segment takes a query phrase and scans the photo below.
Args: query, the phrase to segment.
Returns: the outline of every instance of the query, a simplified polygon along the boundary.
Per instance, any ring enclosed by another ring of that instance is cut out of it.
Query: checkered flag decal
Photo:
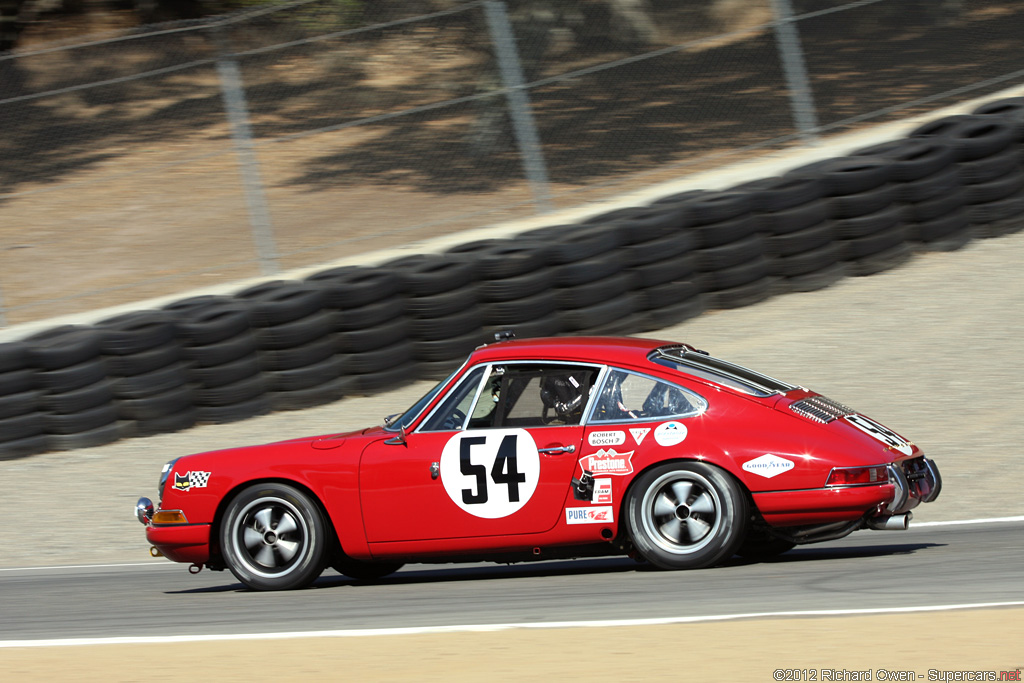
[[[191,471],[188,475],[189,477],[190,487],[195,488],[206,488],[211,472]]]

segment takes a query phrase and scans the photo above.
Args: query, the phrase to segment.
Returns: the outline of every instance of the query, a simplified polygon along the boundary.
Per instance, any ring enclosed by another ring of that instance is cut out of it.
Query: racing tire
[[[752,181],[733,188],[731,190],[745,192],[750,195],[753,208],[758,212],[779,212],[802,206],[820,199],[824,196],[825,188],[822,179],[813,177],[775,176]]]
[[[250,330],[251,326],[249,310],[244,304],[226,297],[206,295],[186,299],[170,304],[163,309],[175,317],[175,327],[177,335],[189,346],[197,346],[217,343],[240,335]]]
[[[831,208],[828,200],[820,199],[795,207],[777,212],[755,214],[755,220],[758,231],[774,235],[780,235],[804,230],[821,224],[829,219]]]
[[[103,356],[111,375],[118,377],[133,376],[151,372],[175,363],[182,358],[183,348],[176,342],[172,342],[134,354],[117,356]]]
[[[64,325],[39,332],[26,338],[29,357],[32,365],[43,370],[55,370],[92,361],[100,355],[101,336],[99,332],[93,328],[75,325]]]
[[[206,424],[225,424],[243,420],[269,413],[275,408],[271,394],[267,393],[245,401],[223,406],[196,406],[195,411],[196,422]]]
[[[850,276],[867,276],[897,267],[909,261],[913,256],[913,251],[909,244],[902,243],[893,247],[857,260],[847,262],[848,272]]]
[[[782,279],[780,286],[787,292],[807,292],[820,290],[836,283],[847,276],[847,268],[845,263],[836,261],[829,265],[814,271]]]
[[[910,183],[933,175],[952,167],[956,159],[956,153],[950,143],[940,138],[901,138],[853,151],[852,156],[872,156],[887,159],[891,164],[891,179],[901,183]]]
[[[376,349],[397,343],[408,337],[411,327],[409,319],[400,317],[376,326],[342,333],[338,336],[337,345],[339,352],[346,353],[357,353]]]
[[[175,337],[175,329],[172,322],[172,317],[167,313],[159,311],[136,311],[103,320],[95,324],[101,335],[101,353],[108,355],[129,355],[141,352],[173,341]]]
[[[619,273],[611,276],[573,287],[558,288],[553,290],[559,308],[564,309],[579,308],[596,304],[622,295],[630,290],[632,279],[627,273]]]
[[[460,289],[436,295],[423,297],[413,297],[405,300],[406,311],[411,317],[422,318],[440,317],[450,315],[478,305],[480,299],[479,292],[476,286],[468,286]]]
[[[342,376],[311,387],[297,390],[274,392],[268,392],[266,397],[269,401],[269,408],[276,411],[300,410],[337,401],[343,398],[351,392],[356,384],[352,376]]]
[[[332,568],[339,573],[352,579],[370,581],[377,580],[394,573],[405,565],[401,563],[381,562],[369,562],[353,559],[339,552],[331,563]]]
[[[102,359],[98,358],[94,360],[58,369],[38,373],[39,386],[43,387],[51,393],[67,393],[103,381],[107,376],[107,365]]]
[[[282,280],[274,280],[256,285],[235,294],[237,299],[249,306],[253,323],[260,327],[269,327],[282,325],[314,315],[325,307],[326,297],[321,289],[311,283]]]
[[[820,177],[825,184],[827,196],[859,194],[881,186],[888,182],[892,176],[892,163],[884,158],[863,156],[850,156],[827,159],[794,169],[785,174],[800,177]]]
[[[685,202],[685,206],[688,210],[692,224],[698,226],[723,223],[750,213],[753,207],[753,202],[749,193],[745,192],[723,191],[710,191]],[[710,243],[703,246],[716,246]]]
[[[49,436],[45,434],[37,434],[37,435],[14,440],[0,442],[0,461],[20,458],[43,453],[49,450]]]
[[[718,309],[731,309],[743,307],[759,303],[776,295],[783,291],[780,279],[774,276],[767,276],[755,281],[729,288],[707,293],[709,308]]]
[[[185,358],[193,362],[200,367],[214,367],[233,362],[256,353],[258,346],[255,334],[248,331],[234,337],[214,343],[206,345],[182,347],[181,353]],[[178,359],[177,355],[164,365],[174,362]],[[129,358],[137,358],[138,356],[126,357]],[[128,374],[140,374],[138,373],[124,373]]]
[[[39,411],[43,405],[44,398],[46,395],[43,391],[35,390],[30,390],[21,392],[3,395],[0,395],[0,420],[10,417],[14,417]]]
[[[116,399],[139,399],[168,391],[188,383],[190,369],[185,363],[175,362],[165,367],[143,374],[125,377],[116,377],[110,381],[111,392]]]
[[[255,374],[261,366],[270,371],[285,371],[307,366],[324,360],[339,352],[339,338],[335,335],[329,335],[310,343],[289,349],[273,350],[264,350],[259,352],[258,361],[255,355],[234,362],[238,365],[248,367],[251,371],[242,373],[240,369],[238,379]],[[205,384],[213,384],[217,382],[201,382]],[[215,373],[218,368],[211,368]],[[227,383],[221,380],[220,384]],[[228,366],[218,366],[224,368]]]
[[[189,379],[203,389],[209,389],[234,383],[254,376],[260,373],[262,367],[261,362],[262,358],[253,354],[232,362],[212,367],[195,367],[188,370]]]
[[[252,485],[240,492],[227,507],[220,530],[220,545],[225,563],[234,576],[245,585],[254,590],[286,590],[304,587],[316,580],[324,569],[328,545],[328,532],[320,507],[308,494],[290,485],[272,482]]]
[[[727,221],[703,225],[696,228],[698,246],[703,249],[721,246],[740,240],[759,231],[759,222],[754,214],[746,214]]]
[[[982,204],[997,201],[1017,194],[1024,186],[1024,172],[1018,171],[1011,174],[985,183],[965,185],[965,190],[968,204]]]
[[[666,569],[698,569],[712,566],[732,556],[745,538],[748,521],[748,504],[741,487],[725,472],[713,466],[699,462],[671,462],[649,469],[638,477],[627,495],[625,506],[625,523],[627,532],[639,554],[655,567]]]
[[[8,343],[0,343],[0,373],[4,373],[17,370],[22,370],[29,367],[29,356],[27,346],[21,342],[12,342]]]
[[[794,548],[797,544],[775,536],[762,529],[751,528],[735,553],[741,557],[756,562],[770,560]]]
[[[952,166],[944,170],[912,182],[904,183],[897,185],[897,199],[901,202],[913,204],[936,198],[958,190],[963,187],[964,183],[956,167]]]
[[[397,276],[403,284],[404,290],[411,296],[430,296],[465,287],[473,281],[474,273],[473,265],[455,257],[436,254],[416,254],[388,262],[383,267]]]
[[[38,372],[34,369],[21,369],[0,373],[0,395],[4,395],[17,394],[36,389],[39,385]]]
[[[393,273],[382,269],[357,266],[344,266],[315,273],[306,278],[306,282],[320,287],[325,295],[327,305],[334,309],[345,310],[364,307],[383,300],[391,298],[402,290],[402,283],[399,277]]]
[[[364,306],[339,311],[335,319],[335,329],[340,332],[359,330],[380,325],[405,315],[406,306],[404,298],[394,297],[374,302]]]

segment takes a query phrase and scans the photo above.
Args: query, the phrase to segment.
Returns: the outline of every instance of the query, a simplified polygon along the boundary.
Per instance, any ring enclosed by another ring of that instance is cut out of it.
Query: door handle
[[[561,446],[545,448],[538,449],[538,452],[544,454],[554,454],[571,453],[575,452],[575,445],[569,445],[567,446]]]

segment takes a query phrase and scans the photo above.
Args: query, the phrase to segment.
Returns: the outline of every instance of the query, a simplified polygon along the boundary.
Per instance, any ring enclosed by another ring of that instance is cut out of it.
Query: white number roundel
[[[440,461],[440,475],[446,492],[453,502],[466,512],[477,517],[491,519],[506,517],[518,511],[530,500],[538,484],[540,465],[537,447],[531,435],[524,428],[470,431],[455,435],[445,444]]]

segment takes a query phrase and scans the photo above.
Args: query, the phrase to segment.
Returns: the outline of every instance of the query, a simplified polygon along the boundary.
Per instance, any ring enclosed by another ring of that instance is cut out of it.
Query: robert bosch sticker
[[[654,437],[657,443],[664,447],[668,447],[677,445],[685,440],[687,435],[687,428],[680,422],[673,421],[659,425],[654,431]]]
[[[594,431],[589,434],[588,439],[588,444],[592,446],[610,446],[621,445],[625,443],[625,433],[621,431]]]
[[[457,506],[473,516],[489,519],[506,517],[518,511],[530,500],[538,484],[540,465],[537,447],[530,433],[523,429],[498,429],[481,431],[469,431],[455,435],[446,444],[441,454],[440,473],[446,493]]]

